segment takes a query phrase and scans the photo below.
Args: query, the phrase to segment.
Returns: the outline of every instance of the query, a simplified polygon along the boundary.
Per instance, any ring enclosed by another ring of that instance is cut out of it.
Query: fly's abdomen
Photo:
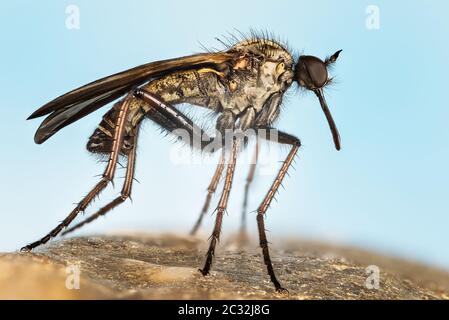
[[[86,148],[89,152],[99,154],[107,154],[111,152],[112,148],[115,130],[115,126],[117,119],[119,106],[124,101],[119,101],[104,115],[102,120],[89,139]],[[133,100],[130,104],[130,110],[127,121],[125,125],[125,130],[122,147],[120,151],[122,155],[127,156],[132,148],[137,125],[145,115],[145,111],[141,107],[137,100]]]
[[[220,85],[214,70],[210,69],[202,69],[198,70],[189,70],[181,72],[177,72],[152,81],[142,88],[158,96],[167,103],[174,105],[182,103],[187,103],[201,106],[215,110],[219,108],[220,104],[217,89]],[[124,101],[119,101],[104,115],[102,120],[89,139],[86,147],[89,152],[100,154],[111,153],[119,105]],[[120,152],[123,155],[128,155],[133,146],[133,139],[136,127],[145,115],[157,122],[157,114],[150,113],[151,107],[143,101],[138,99],[132,99],[130,103],[130,108],[128,118],[125,125],[125,132],[123,144]],[[163,128],[165,124],[169,128],[169,124],[164,123]],[[170,131],[172,129],[164,128]]]

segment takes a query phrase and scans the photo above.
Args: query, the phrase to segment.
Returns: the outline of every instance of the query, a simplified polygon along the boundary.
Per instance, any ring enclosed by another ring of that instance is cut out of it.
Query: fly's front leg
[[[201,224],[202,220],[204,216],[207,212],[213,195],[215,192],[221,178],[224,167],[224,163],[225,153],[223,152],[222,151],[220,159],[212,179],[208,187],[207,191],[208,191],[205,202],[203,206],[197,221],[196,222],[190,233],[190,235],[195,235],[199,228]]]
[[[259,236],[260,246],[262,249],[263,256],[267,271],[273,284],[278,292],[289,292],[282,287],[275,274],[272,264],[269,251],[265,228],[264,218],[267,211],[285,176],[301,145],[300,140],[292,135],[278,131],[278,140],[273,142],[277,142],[281,144],[287,144],[291,145],[291,149],[268,192],[257,210],[257,221]]]
[[[62,235],[65,235],[70,233],[97,219],[99,217],[105,215],[110,211],[116,207],[123,203],[131,196],[132,186],[134,179],[136,159],[137,149],[138,133],[140,128],[140,124],[136,128],[132,148],[128,156],[126,174],[120,196],[115,199],[102,208],[93,215],[72,227],[63,232]]]
[[[47,243],[51,238],[55,237],[66,227],[73,221],[80,212],[84,211],[97,195],[99,195],[114,178],[119,153],[122,145],[124,132],[125,122],[128,114],[130,101],[132,98],[132,94],[129,94],[125,99],[119,109],[119,113],[116,121],[112,147],[107,166],[102,176],[102,179],[97,184],[81,201],[65,219],[44,237],[39,240],[28,245],[22,248],[21,251],[30,251],[40,245]]]

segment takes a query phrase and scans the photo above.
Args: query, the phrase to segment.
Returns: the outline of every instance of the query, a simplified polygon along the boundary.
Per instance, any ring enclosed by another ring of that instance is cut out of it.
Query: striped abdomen
[[[89,139],[86,147],[89,152],[100,154],[106,154],[111,152],[115,130],[115,125],[118,113],[118,109],[123,100],[118,102],[104,115],[102,120]],[[134,137],[136,133],[136,127],[145,114],[145,110],[136,103],[138,101],[133,101],[130,106],[128,118],[125,124],[125,130],[123,143],[120,152],[123,155],[128,155],[133,146]]]

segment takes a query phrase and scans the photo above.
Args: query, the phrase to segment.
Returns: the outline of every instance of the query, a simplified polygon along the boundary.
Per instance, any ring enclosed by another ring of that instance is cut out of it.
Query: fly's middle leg
[[[207,192],[208,192],[203,206],[199,216],[195,224],[190,233],[190,235],[195,235],[197,232],[202,222],[202,220],[204,216],[208,211],[212,197],[215,192],[218,185],[223,172],[224,166],[224,153],[221,153],[221,156],[212,179],[208,187]]]
[[[200,271],[204,276],[209,274],[215,252],[216,245],[219,240],[221,232],[222,222],[224,213],[227,207],[229,196],[231,190],[235,169],[239,145],[237,141],[233,141],[232,149],[229,157],[229,161],[227,165],[226,176],[222,194],[216,211],[216,220],[214,228],[212,234],[210,238],[210,243],[209,248],[206,255],[206,259],[204,267]],[[224,148],[223,152],[226,152]]]

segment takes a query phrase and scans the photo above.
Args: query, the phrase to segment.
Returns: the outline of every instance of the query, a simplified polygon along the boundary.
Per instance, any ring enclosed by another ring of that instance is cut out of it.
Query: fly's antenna
[[[325,61],[326,66],[328,66],[334,63],[337,59],[339,55],[342,51],[343,50],[338,50],[338,51],[334,53],[334,54],[329,57],[326,58]]]

